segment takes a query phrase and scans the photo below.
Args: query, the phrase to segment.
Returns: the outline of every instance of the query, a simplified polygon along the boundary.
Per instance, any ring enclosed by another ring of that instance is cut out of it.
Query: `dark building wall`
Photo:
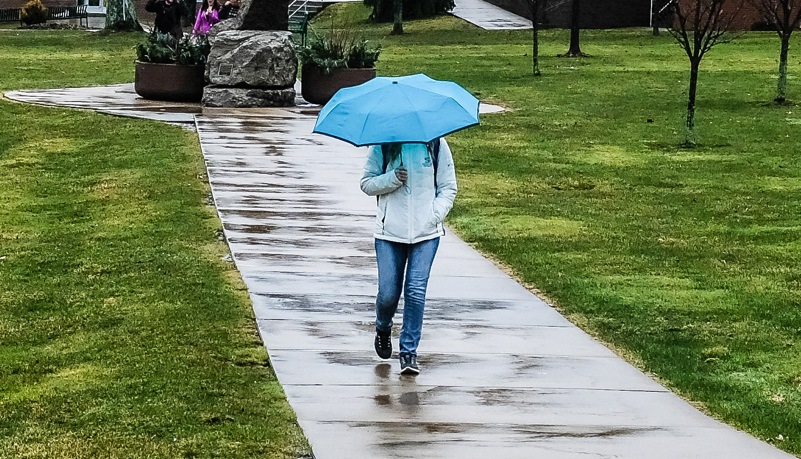
[[[762,17],[756,8],[748,2],[744,2],[734,18],[732,26],[733,30],[749,30],[760,29],[764,30],[764,24],[762,20]],[[679,0],[687,11],[692,11],[691,9],[695,4],[695,0]],[[731,10],[736,2],[732,2],[731,5],[724,6],[724,10]]]
[[[650,25],[650,16],[651,0],[584,0],[581,5],[581,28],[607,28],[644,27]],[[544,27],[569,28],[572,4],[572,0],[547,0],[545,8],[540,15]],[[531,20],[531,14],[526,0],[485,0],[490,3]],[[751,7],[746,4],[741,11],[734,25],[738,30],[750,30],[760,22],[759,14]],[[680,0],[691,3],[695,0]]]
[[[646,26],[650,25],[650,0],[584,0],[581,5],[581,28],[613,28]],[[570,28],[572,0],[548,0],[540,16],[545,27]],[[491,3],[515,14],[531,19],[531,14],[526,0],[486,0]]]
[[[650,22],[650,0],[584,0],[581,4],[580,19],[582,28],[615,28],[648,26]],[[572,1],[565,1],[559,7],[555,7],[550,11],[546,11],[545,18],[555,27],[570,28]]]
[[[750,5],[746,2],[737,16],[734,22],[734,28],[741,30],[764,30],[764,23],[760,14],[757,9]]]

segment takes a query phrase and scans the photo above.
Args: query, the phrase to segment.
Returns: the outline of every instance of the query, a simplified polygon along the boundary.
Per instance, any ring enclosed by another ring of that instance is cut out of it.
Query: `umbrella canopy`
[[[455,82],[434,80],[422,73],[400,77],[377,77],[361,85],[340,89],[321,110],[318,116],[314,132],[331,136],[358,146],[393,142],[412,143],[424,143],[479,123],[479,100]]]

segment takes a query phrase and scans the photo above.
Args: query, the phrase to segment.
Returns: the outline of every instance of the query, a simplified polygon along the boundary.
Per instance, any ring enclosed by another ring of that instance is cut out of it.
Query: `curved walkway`
[[[137,99],[129,84],[109,87],[44,91],[16,91],[5,95],[17,101],[93,108],[112,113],[146,115],[171,122],[193,121],[199,135],[216,204],[235,261],[249,289],[262,335],[276,372],[318,458],[548,458],[688,458],[765,459],[793,457],[710,418],[611,353],[452,234],[445,236],[432,272],[424,337],[420,347],[421,375],[417,378],[397,376],[397,361],[382,361],[373,353],[373,298],[377,285],[371,234],[375,200],[362,194],[358,185],[365,151],[311,132],[318,108],[307,105],[282,109],[201,109],[196,105],[186,105],[183,113],[172,105],[147,104]]]

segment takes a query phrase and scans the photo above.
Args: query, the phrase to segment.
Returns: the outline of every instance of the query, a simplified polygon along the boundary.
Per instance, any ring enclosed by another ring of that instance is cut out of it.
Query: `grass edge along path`
[[[209,190],[196,133],[153,121],[118,118],[84,111],[33,106],[0,100],[0,458],[39,457],[95,458],[254,457],[297,458],[311,453],[274,373],[257,330],[246,288],[232,264],[222,260],[228,249],[217,237],[221,228],[215,209],[208,204]],[[95,35],[78,32],[25,32],[19,41],[8,39],[0,31],[0,91],[32,87],[93,85],[131,81],[131,42],[139,38],[124,35]],[[93,61],[104,68],[101,76],[92,69]],[[54,68],[64,79],[52,80]]]
[[[801,453],[801,235],[801,169],[797,160],[800,107],[773,105],[778,44],[774,33],[752,32],[711,52],[702,64],[697,115],[698,149],[681,149],[689,64],[670,35],[652,36],[650,29],[582,30],[582,49],[593,58],[567,59],[556,57],[567,50],[569,30],[542,30],[540,47],[541,78],[531,77],[531,31],[484,31],[453,17],[405,22],[403,36],[390,36],[391,24],[372,24],[365,20],[370,9],[353,3],[327,7],[312,27],[328,28],[330,14],[354,18],[369,40],[382,44],[378,75],[425,73],[434,78],[457,81],[484,101],[510,107],[508,112],[482,116],[482,125],[449,136],[459,176],[460,194],[447,221],[464,240],[510,268],[526,285],[538,287],[572,321],[609,344],[630,361],[715,417],[797,455]],[[801,84],[791,83],[789,100],[801,101]]]

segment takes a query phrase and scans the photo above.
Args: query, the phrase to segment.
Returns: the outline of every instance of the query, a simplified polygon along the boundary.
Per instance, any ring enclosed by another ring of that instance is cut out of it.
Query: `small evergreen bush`
[[[42,0],[31,0],[23,6],[20,15],[21,21],[27,25],[39,24],[47,22],[48,16],[47,9],[41,1]]]

